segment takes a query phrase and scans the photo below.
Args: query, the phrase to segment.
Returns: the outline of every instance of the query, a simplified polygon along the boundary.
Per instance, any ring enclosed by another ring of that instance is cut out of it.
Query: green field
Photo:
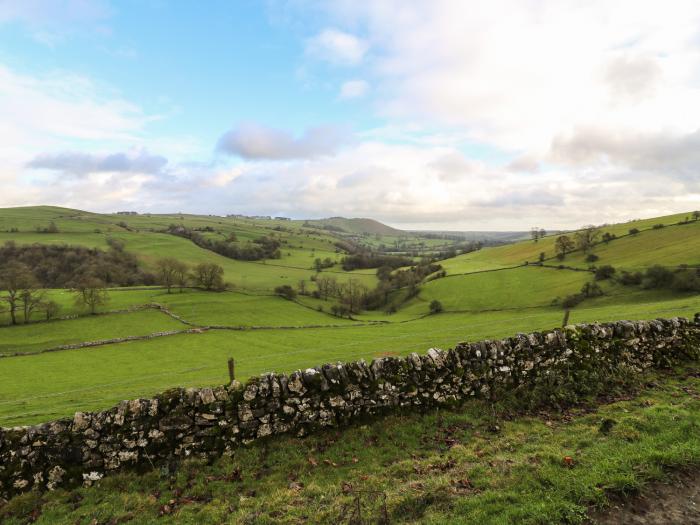
[[[158,257],[173,256],[192,264],[211,260],[224,267],[226,280],[234,284],[233,291],[215,293],[189,289],[169,294],[160,287],[111,289],[108,303],[99,309],[106,315],[91,316],[75,305],[73,295],[68,290],[47,290],[47,297],[61,305],[60,316],[81,316],[76,319],[35,322],[28,326],[0,327],[0,354],[23,353],[37,354],[0,359],[0,426],[41,422],[82,410],[106,408],[123,399],[148,396],[172,386],[219,385],[227,380],[226,359],[235,357],[239,379],[269,371],[286,372],[328,362],[421,352],[433,347],[450,348],[460,341],[499,337],[560,326],[564,312],[556,303],[592,280],[592,272],[520,264],[537,258],[540,251],[552,251],[553,237],[484,249],[440,262],[448,276],[420,284],[415,297],[403,302],[404,289],[394,293],[397,312],[365,311],[349,319],[330,315],[331,302],[303,295],[291,302],[274,295],[273,288],[284,282],[295,286],[303,278],[312,290],[313,261],[316,256],[339,261],[344,254],[335,252],[336,238],[327,231],[305,228],[302,221],[261,220],[187,215],[102,215],[57,208],[42,207],[0,210],[0,241],[9,239],[19,243],[63,243],[105,248],[108,236],[120,238],[145,268],[152,268]],[[686,214],[606,226],[603,230],[622,235],[635,226],[641,233],[597,245],[593,250],[601,264],[612,264],[621,269],[641,269],[652,264],[697,265],[700,261],[700,222],[676,225]],[[693,315],[700,310],[699,295],[621,286],[612,281],[601,281],[604,296],[586,300],[572,311],[569,323]],[[172,223],[215,230],[204,234],[221,237],[233,232],[242,242],[263,235],[278,235],[283,242],[282,259],[250,262],[229,259],[194,245],[190,240],[159,232]],[[228,327],[82,349],[39,353],[61,345],[209,326]],[[343,272],[338,265],[321,273],[341,281],[354,278],[371,287],[377,282],[374,270]],[[109,313],[155,303],[162,305],[190,324],[185,324],[155,309],[143,309],[128,313]],[[563,263],[583,269],[588,267],[580,253],[569,254]],[[50,234],[33,232],[52,221],[56,223],[60,233]],[[444,313],[428,316],[432,300],[441,302]],[[375,233],[365,237],[373,242],[389,241],[393,231],[383,237]],[[7,313],[0,313],[0,321],[8,323]],[[661,222],[666,228],[650,229]]]

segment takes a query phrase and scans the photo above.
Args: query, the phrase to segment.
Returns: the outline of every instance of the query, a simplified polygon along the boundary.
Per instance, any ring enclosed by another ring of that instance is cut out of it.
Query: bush
[[[585,260],[586,262],[591,263],[595,262],[599,260],[599,256],[598,256],[594,254],[588,254]]]
[[[439,313],[443,311],[443,306],[440,301],[436,300],[432,300],[429,306],[429,309],[431,314],[435,314]]]
[[[653,225],[652,229],[661,229],[665,227],[665,225],[661,223]]]
[[[640,230],[637,228],[632,228],[629,230],[629,234],[631,235],[635,235],[638,234]]]
[[[602,288],[595,282],[588,282],[590,283],[585,283],[581,290],[581,294],[585,297],[588,298],[592,297],[596,297],[604,295]]]
[[[679,291],[689,291],[700,292],[700,277],[697,271],[683,270],[676,273],[675,274],[671,285],[672,289]]]
[[[609,265],[604,265],[596,269],[595,274],[595,280],[603,280],[608,279],[614,275],[616,270],[613,266]]]
[[[292,300],[296,297],[297,293],[290,285],[280,285],[282,286],[277,286],[274,290],[276,294],[288,300]]]
[[[642,283],[643,275],[639,272],[631,272],[623,271],[617,279],[619,283],[626,286],[633,285],[638,285]]]
[[[650,289],[651,288],[669,288],[674,279],[674,275],[672,271],[660,265],[656,265],[647,269],[642,282],[644,288]]]
[[[562,300],[561,304],[564,309],[569,309],[574,307],[582,302],[585,298],[584,294],[578,293],[580,294],[574,294],[567,296]]]

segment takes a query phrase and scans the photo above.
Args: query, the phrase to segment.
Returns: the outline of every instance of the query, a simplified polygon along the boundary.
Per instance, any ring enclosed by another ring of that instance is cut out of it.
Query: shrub
[[[429,306],[430,312],[431,314],[435,314],[439,313],[443,311],[443,306],[441,302],[437,300],[432,300]]]
[[[643,275],[639,272],[631,272],[623,271],[617,279],[620,284],[628,286],[631,285],[638,285],[642,283]]]
[[[688,270],[683,270],[675,273],[671,286],[674,290],[681,291],[689,291],[700,292],[700,277],[697,272],[695,272]]]
[[[665,227],[665,225],[661,223],[653,225],[652,229],[661,229]]]
[[[665,288],[670,287],[674,279],[674,275],[672,271],[660,265],[655,265],[646,270],[642,283],[644,288]]]
[[[639,229],[637,228],[632,228],[629,230],[629,234],[631,235],[635,235],[639,233]]]
[[[599,260],[599,256],[594,254],[588,254],[585,260],[586,262],[591,263],[595,262]]]
[[[582,302],[585,298],[584,294],[578,293],[580,294],[574,294],[567,296],[562,300],[561,304],[564,309],[569,309],[574,307]]]
[[[584,284],[581,290],[581,294],[585,297],[588,298],[592,297],[596,297],[604,295],[602,288],[595,282],[589,282]]]
[[[286,285],[277,286],[274,290],[276,294],[288,300],[292,300],[296,297],[297,293],[290,285]]]
[[[595,280],[603,280],[608,279],[613,276],[616,270],[613,266],[609,265],[604,265],[596,269],[595,274]]]

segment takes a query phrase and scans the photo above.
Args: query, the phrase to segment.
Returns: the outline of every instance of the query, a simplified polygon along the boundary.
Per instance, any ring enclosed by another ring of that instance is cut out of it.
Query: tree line
[[[201,231],[214,232],[213,228],[206,227],[199,230],[173,224],[168,227],[166,233],[182,237],[190,240],[199,247],[209,250],[228,258],[239,260],[253,261],[265,259],[281,259],[280,241],[268,236],[263,236],[255,239],[250,243],[243,244],[239,243],[234,233],[230,234],[226,239],[212,239],[203,235]]]

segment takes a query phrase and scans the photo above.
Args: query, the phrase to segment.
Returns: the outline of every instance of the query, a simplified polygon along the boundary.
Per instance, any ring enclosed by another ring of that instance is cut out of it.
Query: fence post
[[[570,310],[568,309],[566,309],[564,315],[562,326],[563,327],[567,326],[568,324],[570,314]]]
[[[235,378],[235,373],[234,375],[235,370],[234,366],[234,359],[229,357],[228,362],[228,370],[229,374],[230,382],[233,382]]]

